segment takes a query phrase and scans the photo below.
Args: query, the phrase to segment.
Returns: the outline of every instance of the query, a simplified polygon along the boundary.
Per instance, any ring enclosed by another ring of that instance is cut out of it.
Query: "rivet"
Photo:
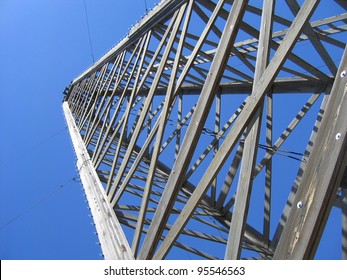
[[[341,133],[337,133],[335,137],[337,141],[338,140],[341,138]]]
[[[297,208],[299,209],[303,207],[303,204],[300,200],[297,204]]]

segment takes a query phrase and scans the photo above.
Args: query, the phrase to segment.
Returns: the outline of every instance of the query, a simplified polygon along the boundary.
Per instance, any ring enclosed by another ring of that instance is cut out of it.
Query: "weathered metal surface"
[[[329,140],[330,130],[346,122],[342,107],[333,104],[335,99],[341,104],[346,104],[345,73],[347,16],[344,1],[329,1],[307,0],[300,4],[293,0],[282,1],[178,0],[164,0],[133,27],[129,34],[94,65],[74,79],[64,98],[90,158],[90,164],[105,191],[108,206],[123,226],[117,225],[114,231],[125,231],[132,248],[131,255],[138,259],[187,258],[227,259],[248,258],[266,259],[279,258],[313,258],[331,208],[338,205],[346,217],[345,188],[339,186],[346,158],[345,146],[333,146]],[[297,208],[298,199],[303,200],[314,188],[319,188],[312,197],[311,208],[304,201],[302,209]],[[343,233],[342,244],[346,255],[346,226],[335,231]],[[320,174],[319,187],[312,186],[312,174]],[[328,145],[331,152],[318,155],[322,145]],[[303,209],[307,218],[300,219]],[[342,130],[341,139],[344,144],[345,134]]]

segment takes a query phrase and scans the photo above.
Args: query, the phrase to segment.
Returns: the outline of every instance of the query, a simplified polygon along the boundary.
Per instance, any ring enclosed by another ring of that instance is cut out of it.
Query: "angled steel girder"
[[[344,172],[346,164],[346,98],[347,57],[346,50],[347,13],[341,1],[306,0],[301,6],[294,0],[279,4],[274,0],[255,1],[235,0],[163,0],[136,25],[126,37],[90,68],[74,79],[64,97],[64,111],[70,124],[76,152],[83,150],[88,159],[80,167],[81,176],[91,190],[90,203],[108,203],[104,212],[93,206],[98,225],[112,217],[113,221],[103,233],[103,244],[115,244],[111,250],[109,245],[101,245],[104,252],[117,252],[104,254],[106,258],[129,259],[197,258],[212,259],[299,259],[314,258],[332,206],[342,210],[342,221],[346,219],[346,192]],[[331,231],[342,233],[342,258],[346,257],[346,226]],[[118,235],[121,241],[112,241]]]

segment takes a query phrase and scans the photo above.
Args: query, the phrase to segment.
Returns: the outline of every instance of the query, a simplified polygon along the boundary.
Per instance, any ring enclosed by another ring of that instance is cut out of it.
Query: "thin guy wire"
[[[83,0],[85,13],[86,20],[88,33],[89,42],[93,63],[95,62],[93,49],[92,44],[90,29],[89,23],[89,19],[88,15],[87,8],[85,0]]]
[[[145,0],[144,1],[146,12],[147,14],[148,12],[147,1]]]
[[[0,166],[0,171],[9,165],[16,162],[34,150],[38,148],[44,144],[57,136],[67,129],[67,126],[64,127],[64,128],[60,130],[43,140],[37,144],[28,149],[13,159],[3,163]]]
[[[68,184],[73,181],[78,177],[76,174],[75,176],[71,178],[63,184],[58,187],[54,189],[36,202],[31,206],[23,211],[19,214],[2,225],[0,226],[0,230],[2,230],[25,215],[41,204],[46,200],[50,198],[51,197]]]

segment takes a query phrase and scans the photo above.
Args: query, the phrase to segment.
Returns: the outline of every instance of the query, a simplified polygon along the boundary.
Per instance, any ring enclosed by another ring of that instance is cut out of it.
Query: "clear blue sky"
[[[68,133],[64,130],[65,124],[61,106],[62,92],[69,82],[92,64],[92,59],[88,36],[83,0],[27,0],[0,0],[0,109],[1,145],[0,170],[0,227],[57,189],[59,190],[23,216],[0,230],[0,259],[100,259],[101,250],[97,240],[80,184],[72,181],[60,189],[59,187],[75,176],[75,157]],[[127,34],[129,27],[141,18],[145,13],[145,0],[128,0],[124,1],[106,0],[99,1],[85,0],[88,12],[91,37],[95,61]],[[146,0],[148,8],[152,8],[159,0]],[[60,131],[61,132],[47,141],[41,142]]]
[[[101,251],[80,184],[72,179],[76,176],[75,157],[66,127],[61,105],[63,89],[77,76],[92,64],[92,58],[83,0],[0,0],[0,125],[1,129],[0,186],[0,259],[101,259]],[[145,0],[85,0],[88,12],[91,38],[94,58],[97,60],[128,33],[129,28],[145,14]],[[323,245],[318,252],[318,258],[333,259],[341,259],[341,233],[335,230],[340,228],[340,214],[336,212],[333,220],[329,220],[328,231],[334,235],[328,242],[323,235]],[[146,0],[149,9],[160,0]]]

